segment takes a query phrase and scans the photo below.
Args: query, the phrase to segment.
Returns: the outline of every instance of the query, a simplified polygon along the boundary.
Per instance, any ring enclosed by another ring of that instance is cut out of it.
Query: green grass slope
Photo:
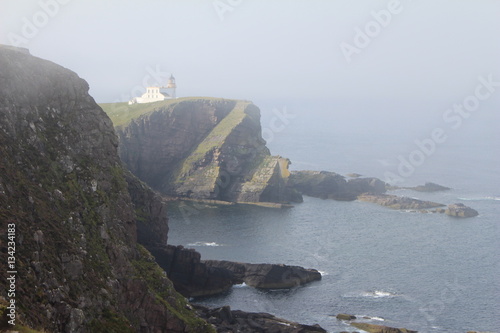
[[[183,97],[185,98],[180,98],[156,102],[150,103],[135,104],[129,105],[128,102],[112,103],[100,103],[99,105],[110,118],[112,120],[114,127],[120,127],[125,126],[133,119],[140,117],[140,116],[154,111],[161,108],[175,106],[175,105],[185,101],[208,100],[216,101],[225,99],[220,98],[206,97]]]

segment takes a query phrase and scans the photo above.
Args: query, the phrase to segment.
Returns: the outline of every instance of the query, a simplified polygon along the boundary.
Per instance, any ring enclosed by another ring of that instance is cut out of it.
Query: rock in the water
[[[392,186],[388,185],[387,188],[389,190],[395,190],[404,189],[417,191],[422,192],[433,192],[449,190],[452,188],[447,187],[434,183],[430,182],[426,182],[424,185],[420,185],[412,187],[406,187]]]
[[[377,193],[383,193],[386,191],[384,182],[376,178],[357,178],[346,181],[344,177],[336,173],[327,171],[292,171],[289,181],[289,185],[301,193],[305,195],[327,199],[351,201],[356,199],[358,195],[366,192]]]
[[[439,207],[444,205],[434,202],[428,201],[424,201],[412,198],[406,197],[401,197],[393,195],[379,194],[374,194],[366,193],[368,194],[363,194],[357,197],[361,201],[371,202],[394,209],[409,210],[421,210],[431,208]]]
[[[416,191],[425,192],[433,192],[450,190],[450,188],[435,183],[429,182],[427,182],[423,185],[421,185],[409,188],[410,189],[412,189]]]
[[[450,216],[459,217],[474,217],[478,215],[477,211],[461,203],[457,203],[453,204],[449,204],[444,213]]]
[[[347,321],[356,319],[356,316],[348,314],[345,314],[341,313],[343,314],[337,314],[336,318],[340,320],[347,320]]]
[[[358,178],[362,176],[361,174],[355,173],[350,173],[346,175],[347,177],[354,178]]]
[[[350,324],[350,325],[368,332],[373,333],[418,333],[417,331],[409,330],[405,328],[396,328],[380,325],[371,324],[367,323],[360,323],[354,322]]]
[[[310,171],[307,170],[303,171],[292,171],[289,181],[290,185],[304,195],[325,199],[329,198],[339,200],[355,200],[355,196],[351,193],[347,192],[345,178],[337,173],[325,171]]]
[[[198,305],[193,305],[199,315],[210,323],[215,326],[218,332],[230,332],[251,333],[258,332],[289,333],[325,333],[328,332],[318,325],[305,325],[279,318],[267,313],[253,313],[236,310],[232,310],[227,306],[221,308],[211,309]]]
[[[234,283],[236,284],[245,282],[248,286],[265,289],[283,289],[290,288],[321,279],[321,273],[313,269],[307,269],[297,266],[293,266],[274,264],[256,264],[242,263],[227,261],[208,260],[203,262],[209,267],[223,268],[232,272],[234,277]]]

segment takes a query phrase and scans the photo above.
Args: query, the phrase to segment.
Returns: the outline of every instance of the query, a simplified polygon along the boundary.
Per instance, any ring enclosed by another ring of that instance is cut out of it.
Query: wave
[[[356,315],[355,314],[356,318],[361,319],[375,321],[385,321],[385,319],[380,317],[364,315]]]
[[[318,272],[322,275],[320,276],[325,276],[330,274],[328,273],[326,273],[328,272],[318,270]]]
[[[244,282],[240,284],[237,284],[233,285],[233,288],[244,288],[249,286]]]
[[[376,290],[372,291],[368,291],[349,293],[344,295],[343,297],[352,298],[360,297],[375,298],[389,298],[401,296],[401,295],[395,293],[384,291],[379,290]]]
[[[389,297],[394,297],[399,295],[390,292],[375,290],[376,291],[372,291],[364,292],[360,295],[364,297],[380,298]]]
[[[483,197],[473,197],[469,198],[459,197],[457,199],[465,201],[500,201],[500,197],[494,196],[485,196]]]
[[[198,247],[205,246],[214,247],[223,246],[223,244],[221,244],[214,242],[203,242],[199,241],[201,242],[196,242],[187,244],[187,246],[200,246]]]

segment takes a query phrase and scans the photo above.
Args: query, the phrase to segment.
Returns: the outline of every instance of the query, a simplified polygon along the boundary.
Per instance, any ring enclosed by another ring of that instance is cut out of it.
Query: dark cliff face
[[[17,321],[32,327],[59,332],[160,332],[211,331],[206,323],[195,316],[151,256],[137,241],[142,239],[146,244],[165,244],[167,229],[165,211],[159,198],[145,185],[123,171],[117,152],[118,141],[109,118],[88,94],[88,84],[74,73],[58,65],[0,45],[0,205],[1,263],[7,263],[7,226],[15,224],[17,277],[16,286]],[[3,306],[8,301],[5,271],[2,269],[0,302]]]
[[[152,187],[166,194],[197,199],[213,199],[237,202],[278,202],[301,201],[301,197],[294,192],[287,184],[289,160],[271,155],[261,135],[260,110],[251,102],[209,98],[185,98],[158,103],[154,110],[152,105],[137,105],[130,107],[135,112],[142,107],[147,111],[116,128],[120,143],[120,157],[133,173]],[[117,119],[127,114],[126,107],[122,113],[116,115]]]

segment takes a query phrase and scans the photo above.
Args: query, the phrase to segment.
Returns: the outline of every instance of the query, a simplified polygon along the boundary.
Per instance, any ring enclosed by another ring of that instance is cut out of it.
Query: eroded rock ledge
[[[430,201],[425,201],[413,198],[396,196],[394,195],[366,193],[365,193],[358,196],[358,200],[362,201],[375,203],[380,205],[394,209],[405,210],[420,210],[432,208],[441,207],[445,205],[438,203]]]
[[[254,264],[226,261],[209,260],[203,261],[200,254],[194,250],[178,246],[168,245],[164,246],[156,246],[148,248],[155,258],[157,263],[163,268],[179,293],[186,297],[195,297],[215,295],[229,290],[233,285],[245,282],[249,286],[265,289],[281,289],[290,288],[321,279],[321,275],[317,270],[279,264]]]
[[[255,264],[213,260],[206,260],[202,262],[209,267],[224,269],[232,273],[233,277],[233,284],[238,284],[245,283],[250,286],[257,288],[268,289],[286,289],[302,285],[314,281],[321,280],[321,273],[314,269],[308,269],[298,266],[292,266],[280,264]]]
[[[347,181],[343,176],[334,172],[324,171],[314,171],[304,170],[302,171],[292,171],[289,180],[289,185],[304,195],[325,199],[329,199],[349,201],[355,200],[360,194],[368,192],[375,193],[386,193],[386,184],[377,178],[370,177],[366,178],[355,178]]]
[[[409,187],[389,186],[388,189],[392,190],[403,189],[407,189],[416,191],[421,192],[431,192],[446,191],[452,189],[435,183],[430,182],[426,182],[424,185],[420,185],[411,187]]]

